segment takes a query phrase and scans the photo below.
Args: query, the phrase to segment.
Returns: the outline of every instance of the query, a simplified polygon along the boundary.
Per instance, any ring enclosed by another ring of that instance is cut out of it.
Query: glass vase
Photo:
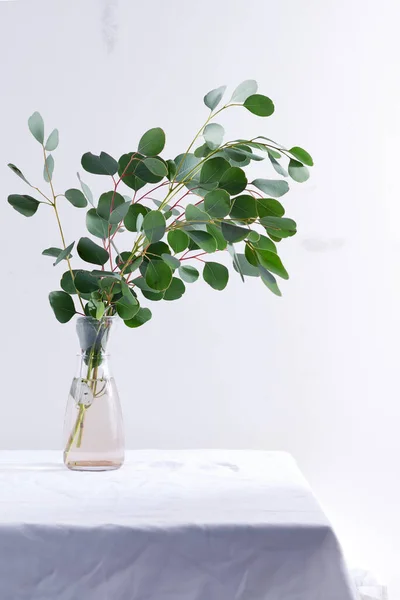
[[[81,351],[78,360],[77,371],[72,381],[67,404],[64,427],[64,462],[68,469],[86,471],[113,470],[122,466],[124,459],[124,439],[122,413],[115,381],[110,371],[109,356],[106,351],[111,329],[115,326],[116,317],[103,317],[100,321],[90,317],[79,317],[76,322]]]

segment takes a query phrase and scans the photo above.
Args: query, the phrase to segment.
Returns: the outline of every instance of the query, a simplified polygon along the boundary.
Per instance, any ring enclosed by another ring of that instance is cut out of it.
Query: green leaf
[[[258,240],[256,241],[252,241],[252,247],[256,249],[257,250],[268,250],[276,253],[277,251],[276,245],[274,244],[272,240],[267,237],[263,235],[260,235]]]
[[[218,88],[214,89],[207,93],[204,97],[204,102],[207,107],[212,111],[217,107],[222,98],[224,94],[226,89],[226,85],[225,85]]]
[[[222,143],[225,132],[223,127],[216,123],[210,123],[204,128],[203,133],[204,138],[208,147],[213,150],[219,147]]]
[[[109,258],[109,253],[103,248],[94,242],[90,239],[86,237],[82,237],[79,241],[77,246],[77,250],[79,255],[81,259],[85,261],[93,264],[104,265]]]
[[[103,316],[105,311],[105,306],[103,302],[97,302],[93,301],[94,305],[95,303],[96,309],[95,318],[98,320],[102,319]]]
[[[293,159],[292,158],[289,162],[288,172],[292,179],[300,183],[307,181],[309,179],[310,175],[308,168],[298,161]]]
[[[273,180],[261,179],[257,179],[252,182],[253,186],[254,185],[265,193],[275,198],[281,197],[289,191],[289,186],[287,182],[282,180]]]
[[[135,174],[138,178],[146,183],[157,183],[161,181],[167,172],[167,167],[165,162],[159,157],[153,157],[151,158],[144,158],[139,161],[136,167]],[[156,174],[153,172],[157,170],[157,164],[158,166],[158,172],[162,174]],[[152,165],[152,169],[148,168],[148,164]]]
[[[188,204],[185,210],[185,216],[188,223],[190,223],[190,228],[198,230],[206,231],[206,225],[210,220],[210,216],[204,211],[199,208],[199,207],[192,204]]]
[[[152,173],[156,176],[162,178],[166,176],[168,172],[168,167],[166,163],[162,160],[158,158],[147,158],[143,160],[143,165]]]
[[[246,220],[253,220],[258,217],[257,209],[257,205],[256,201],[254,197],[250,195],[241,195],[234,198],[232,206],[230,213],[230,216],[235,219]]]
[[[281,217],[285,214],[285,210],[281,203],[277,200],[272,198],[261,198],[257,200],[257,209],[259,217],[272,216],[276,216]]]
[[[82,181],[78,171],[77,176],[79,181],[83,192],[86,198],[91,205],[94,206],[93,197],[93,195],[90,189],[87,185],[87,184]]]
[[[75,315],[76,311],[74,306],[74,302],[69,294],[63,291],[54,291],[49,293],[49,301],[57,320],[61,323],[66,323]]]
[[[145,184],[147,183],[137,176],[136,172],[143,159],[143,156],[137,153],[130,153],[120,156],[119,162],[118,173],[125,185],[135,190],[136,191],[142,188]]]
[[[175,178],[178,182],[184,181],[190,173],[191,180],[199,170],[195,168],[200,164],[201,159],[196,157],[194,154],[189,153],[187,154],[181,154],[176,157],[174,161],[176,165],[177,170]]]
[[[83,208],[87,206],[87,201],[85,196],[82,191],[73,188],[68,190],[64,194],[66,198],[73,206],[80,208]]]
[[[164,296],[164,300],[169,301],[177,300],[182,297],[186,289],[184,283],[179,278],[173,277],[170,285],[165,292]]]
[[[204,265],[203,274],[203,278],[213,289],[221,291],[225,288],[228,282],[229,277],[229,273],[227,268],[223,265],[218,263],[212,262],[208,262]]]
[[[8,196],[8,203],[18,212],[23,215],[27,217],[33,216],[36,212],[39,206],[40,202],[28,195],[23,195],[13,194]]]
[[[212,253],[216,251],[217,247],[217,243],[214,237],[209,233],[204,231],[190,230],[186,230],[186,232],[191,239],[203,250],[208,253]]]
[[[43,174],[44,180],[49,183],[52,179],[52,177],[54,169],[54,160],[51,154],[46,157],[44,168],[43,170]]]
[[[190,283],[194,282],[198,279],[199,275],[199,273],[197,269],[189,265],[181,266],[179,269],[179,274],[182,279],[183,280],[188,283]]]
[[[11,163],[9,163],[8,166],[14,173],[26,183],[31,186],[30,182],[28,181],[18,167]]]
[[[70,256],[71,251],[75,243],[76,242],[72,242],[72,243],[65,248],[66,249],[63,249],[57,257],[55,263],[54,261],[53,266],[55,266],[61,262],[63,260]]]
[[[261,266],[259,266],[260,275],[263,282],[275,295],[280,296],[282,295],[280,291],[275,278],[268,270]]]
[[[161,256],[162,260],[172,269],[175,270],[175,269],[180,267],[180,260],[173,256],[167,253],[163,253]]]
[[[136,314],[132,319],[126,320],[124,321],[127,326],[133,328],[139,327],[151,319],[152,315],[151,311],[147,308],[140,308],[138,312]]]
[[[231,169],[230,165],[228,161],[221,157],[215,157],[217,158],[212,158],[206,161],[203,165],[200,172],[200,183],[207,184],[216,183],[220,181],[222,177],[225,172]]]
[[[173,181],[175,177],[177,168],[175,162],[171,159],[169,159],[166,161],[168,170],[167,177],[169,181]]]
[[[230,197],[229,193],[225,190],[221,189],[216,189],[218,190],[213,190],[207,193],[204,199],[204,205],[205,209],[210,216],[222,218],[228,215],[231,207]]]
[[[255,80],[246,80],[239,84],[234,91],[231,98],[230,103],[236,103],[245,102],[248,97],[257,93],[258,85]]]
[[[239,194],[246,188],[247,184],[247,180],[246,176],[244,172],[241,168],[237,167],[231,167],[225,171],[221,178],[219,182],[219,187],[227,191],[230,195],[234,195]]]
[[[82,167],[88,172],[94,174],[104,175],[108,175],[112,176],[117,172],[118,168],[118,164],[116,160],[105,152],[101,152],[99,156],[88,152],[83,155],[81,161]]]
[[[249,263],[245,255],[237,252],[236,256],[238,264],[234,263],[234,268],[237,272],[241,271],[244,276],[256,277],[260,276],[260,272],[258,268]]]
[[[172,273],[171,269],[164,261],[160,260],[150,260],[146,269],[145,279],[148,286],[154,290],[158,291],[162,291],[167,289],[171,283],[172,277]]]
[[[76,289],[80,292],[85,294],[90,293],[99,289],[99,284],[100,280],[94,276],[88,271],[82,270],[77,270],[74,277],[74,284]]]
[[[243,240],[247,237],[249,233],[249,229],[244,228],[224,222],[221,222],[221,230],[224,237],[229,243],[235,243]]]
[[[259,263],[257,254],[254,248],[250,244],[246,243],[245,248],[245,256],[248,262],[253,266],[258,268]]]
[[[292,219],[286,218],[268,216],[260,219],[260,223],[266,228],[269,234],[271,233],[274,237],[279,238],[283,238],[293,236],[296,232],[296,223]]]
[[[131,203],[129,202],[124,202],[124,203],[117,206],[111,213],[109,220],[110,224],[117,224],[121,222],[126,216],[131,205]]]
[[[237,162],[240,162],[240,166],[246,166],[252,160],[257,162],[265,160],[265,156],[261,156],[252,152],[250,148],[236,146],[235,148],[228,148],[224,150],[225,154],[226,154],[232,159]],[[243,161],[246,164],[242,165]]]
[[[176,229],[169,231],[167,237],[169,245],[170,245],[175,253],[183,252],[188,246],[189,240],[188,235],[184,231]]]
[[[112,191],[101,194],[99,200],[97,210],[97,214],[103,219],[111,223],[111,213],[116,209],[122,205],[127,204],[123,196],[117,192]]]
[[[274,105],[271,99],[263,95],[257,94],[253,94],[248,97],[244,102],[243,106],[252,113],[258,116],[265,117],[272,115],[274,111]]]
[[[62,276],[60,283],[62,289],[69,294],[75,294],[77,293],[71,274],[71,273],[68,269]],[[77,271],[73,269],[73,274],[75,278],[75,276]]]
[[[206,144],[208,143],[204,143],[204,144],[194,150],[194,156],[198,158],[204,158],[211,154],[213,150]]]
[[[147,131],[141,138],[139,142],[138,149],[141,154],[151,157],[156,156],[161,153],[164,148],[165,144],[165,135],[164,131],[160,128],[154,128]]]
[[[238,260],[236,250],[233,244],[228,244],[227,246],[227,250],[231,257],[233,261],[233,264],[240,276],[243,282],[245,282],[244,276],[242,270],[241,271],[241,266]]]
[[[43,144],[44,140],[44,124],[42,116],[38,112],[34,112],[28,120],[28,126],[32,134],[39,143]]]
[[[133,272],[138,269],[141,265],[143,261],[142,256],[130,258],[131,252],[124,251],[126,252],[121,252],[120,256],[122,260],[122,264],[117,255],[116,259],[116,263],[120,270],[124,269],[124,273],[129,273]]]
[[[300,147],[295,146],[291,148],[288,152],[296,159],[304,164],[308,166],[313,166],[313,160],[309,153],[305,150]]]
[[[143,229],[146,236],[150,243],[156,242],[161,240],[165,233],[166,223],[164,215],[159,211],[150,211],[145,215],[143,223]]]
[[[92,208],[87,212],[86,217],[86,227],[91,234],[97,237],[104,239],[108,237],[108,231],[109,227],[108,222],[101,218],[97,213],[96,209]]]
[[[256,231],[250,231],[247,237],[247,240],[251,242],[258,242],[260,238],[260,234]]]
[[[288,173],[274,157],[270,152],[268,152],[268,156],[271,163],[275,171],[279,174],[285,177],[288,177]]]
[[[116,305],[116,309],[119,316],[126,321],[131,319],[140,311],[140,306],[138,302],[131,292],[129,288],[127,292],[123,293],[122,297],[117,301]]]
[[[281,261],[279,257],[275,252],[267,250],[257,250],[256,252],[258,259],[259,263],[266,269],[271,272],[278,275],[284,279],[288,279],[289,276]]]
[[[131,205],[128,209],[127,213],[124,219],[124,224],[127,230],[133,232],[137,232],[137,220],[140,213],[143,217],[149,212],[150,212],[148,208],[140,204],[136,203]]]
[[[49,136],[47,140],[45,145],[45,149],[50,152],[50,151],[54,151],[58,146],[59,142],[59,133],[57,129],[54,129]]]
[[[207,228],[208,233],[209,233],[215,238],[217,245],[217,249],[220,250],[225,250],[227,246],[227,242],[224,237],[221,230],[220,226],[218,226],[214,224],[207,224],[206,228]]]
[[[54,247],[51,247],[44,250],[43,249],[42,255],[46,256],[50,256],[56,258],[57,258],[62,251],[62,249]]]

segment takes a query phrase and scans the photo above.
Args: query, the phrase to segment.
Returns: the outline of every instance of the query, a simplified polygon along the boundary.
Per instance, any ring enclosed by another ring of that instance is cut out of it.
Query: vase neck
[[[111,329],[115,327],[115,317],[104,317],[100,320],[95,319],[92,317],[81,317],[77,319],[76,328],[79,340],[82,356],[96,355],[100,357],[106,355]]]

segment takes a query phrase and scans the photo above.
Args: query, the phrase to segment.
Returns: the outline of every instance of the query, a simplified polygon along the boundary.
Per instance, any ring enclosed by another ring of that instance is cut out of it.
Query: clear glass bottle
[[[77,321],[77,329],[81,350],[78,360],[78,369],[70,388],[65,417],[64,430],[64,463],[69,469],[91,471],[119,469],[124,461],[124,438],[122,413],[115,381],[110,372],[109,356],[106,352],[110,331],[115,325],[116,317],[103,317],[100,321],[90,317],[79,317]]]

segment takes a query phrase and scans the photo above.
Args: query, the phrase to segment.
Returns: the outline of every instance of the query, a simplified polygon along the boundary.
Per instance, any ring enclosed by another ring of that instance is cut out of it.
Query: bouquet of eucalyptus
[[[48,188],[44,191],[28,180],[19,168],[12,164],[8,165],[16,175],[35,191],[34,195],[12,194],[7,199],[14,209],[26,217],[33,217],[40,208],[47,207],[54,212],[61,244],[44,250],[42,255],[54,257],[54,266],[67,265],[60,281],[60,290],[50,292],[49,301],[58,321],[65,324],[76,314],[89,316],[100,322],[117,313],[128,327],[139,327],[153,316],[146,303],[163,300],[170,301],[182,298],[186,285],[201,278],[215,290],[223,290],[228,282],[229,270],[217,260],[221,252],[228,251],[238,278],[257,277],[276,295],[281,295],[275,275],[287,280],[288,274],[278,255],[277,243],[296,234],[296,223],[285,215],[285,210],[279,199],[289,191],[288,177],[299,182],[307,181],[313,161],[308,152],[297,146],[288,149],[261,134],[255,138],[226,141],[224,127],[214,120],[226,110],[241,108],[261,117],[270,117],[274,111],[274,104],[269,98],[258,93],[256,81],[249,80],[240,84],[227,102],[223,103],[226,85],[205,94],[204,102],[210,113],[185,152],[172,159],[161,157],[165,144],[165,132],[158,127],[149,130],[141,137],[137,149],[131,149],[117,160],[103,151],[99,155],[88,152],[82,156],[81,166],[88,173],[101,176],[105,182],[105,190],[96,201],[89,187],[78,174],[79,186],[60,193],[54,183],[54,153],[59,143],[58,129],[54,129],[45,139],[44,122],[38,111],[29,118],[28,125],[43,154],[43,176]],[[91,237],[81,237],[77,243],[64,233],[58,209],[66,200],[78,209],[86,209],[86,227]],[[260,177],[248,182],[246,167],[253,161],[262,163],[265,159],[279,177],[266,178],[268,170],[263,164],[260,169]],[[88,268],[74,268],[72,260],[75,251]]]

